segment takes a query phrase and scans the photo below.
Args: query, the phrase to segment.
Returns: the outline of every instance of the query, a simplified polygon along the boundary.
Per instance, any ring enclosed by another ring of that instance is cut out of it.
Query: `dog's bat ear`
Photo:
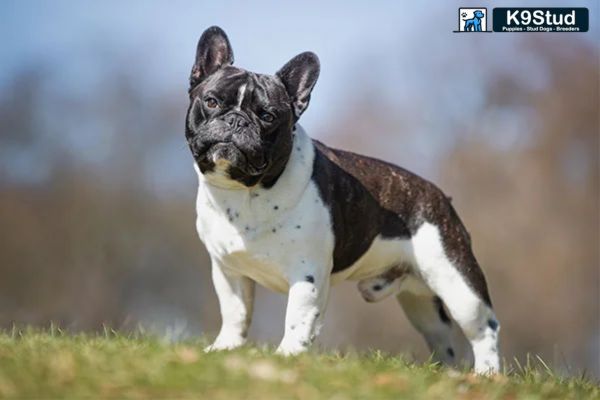
[[[190,79],[190,90],[219,69],[228,65],[233,64],[234,60],[233,52],[227,36],[221,27],[213,26],[204,31],[198,42],[195,62],[192,68]]]
[[[310,100],[310,96],[318,78],[320,71],[320,65],[318,57],[313,52],[304,52],[294,57],[281,68],[276,74],[285,86],[286,90],[292,101],[292,107],[296,121],[308,106]]]

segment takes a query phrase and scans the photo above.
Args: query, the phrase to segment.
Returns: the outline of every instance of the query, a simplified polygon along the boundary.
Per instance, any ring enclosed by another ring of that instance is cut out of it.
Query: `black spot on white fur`
[[[314,283],[315,279],[314,280],[314,276],[310,275],[307,275],[305,278],[306,281],[310,283]]]
[[[434,303],[441,321],[446,324],[449,325],[451,324],[451,320],[447,314],[444,308],[443,301],[438,296],[434,296]]]
[[[229,222],[233,222],[235,220],[233,219],[239,218],[239,212],[235,211],[228,207],[226,210],[226,212]]]

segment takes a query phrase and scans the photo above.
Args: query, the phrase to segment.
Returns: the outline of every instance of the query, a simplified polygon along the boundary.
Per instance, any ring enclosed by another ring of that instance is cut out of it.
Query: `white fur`
[[[220,332],[212,345],[206,348],[207,351],[232,349],[240,346],[245,343],[252,315],[255,282],[248,278],[223,269],[219,261],[213,259],[212,266],[212,276],[214,285],[220,301],[220,309],[223,321]]]
[[[259,187],[249,188],[226,179],[223,173],[225,166],[212,173],[203,176],[196,167],[199,179],[199,186],[196,204],[198,216],[196,224],[199,235],[218,267],[233,275],[247,277],[275,291],[289,292],[289,301],[284,338],[279,349],[282,353],[293,354],[306,349],[314,338],[326,304],[330,273],[332,266],[333,239],[329,214],[318,193],[318,189],[311,179],[314,149],[310,139],[299,126],[295,131],[294,148],[287,166],[276,185],[268,190]],[[228,303],[229,291],[216,289],[221,303]],[[234,347],[240,343],[236,335],[223,335],[223,339],[230,336],[236,338],[222,347]],[[308,275],[313,277],[313,284],[305,279]]]
[[[244,343],[252,309],[252,281],[276,291],[289,293],[285,325],[285,334],[277,351],[286,354],[294,354],[306,350],[318,333],[322,322],[330,285],[343,280],[360,280],[365,287],[390,268],[403,264],[412,265],[412,271],[402,282],[394,283],[386,294],[399,293],[399,300],[415,325],[425,336],[433,350],[454,346],[456,332],[440,325],[439,318],[427,301],[431,301],[433,292],[441,297],[474,348],[476,369],[479,373],[498,369],[497,332],[486,326],[493,313],[476,295],[445,254],[437,227],[428,223],[423,224],[412,238],[407,240],[375,238],[369,249],[352,266],[331,275],[334,238],[330,214],[311,178],[315,150],[312,141],[298,125],[294,137],[293,151],[284,172],[273,187],[267,190],[257,187],[248,188],[227,178],[225,162],[216,159],[216,171],[203,176],[195,165],[199,180],[196,230],[210,253],[213,264],[213,277],[222,312],[223,324],[216,341],[209,349],[234,348]],[[422,300],[422,304],[401,299],[403,292]]]
[[[472,346],[475,358],[475,371],[481,373],[494,372],[499,370],[499,363],[497,343],[498,329],[494,330],[488,326],[488,320],[496,320],[493,312],[474,292],[467,284],[465,280],[445,254],[438,228],[431,224],[425,222],[420,228],[412,241],[416,268],[426,285],[442,299],[448,308],[452,317],[459,325]]]
[[[241,109],[241,108],[244,98],[246,90],[247,84],[241,84],[238,90],[238,95],[237,108],[238,110]]]

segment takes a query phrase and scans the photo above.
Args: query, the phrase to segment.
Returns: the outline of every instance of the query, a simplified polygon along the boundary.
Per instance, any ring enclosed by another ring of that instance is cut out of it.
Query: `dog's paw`
[[[222,351],[227,350],[232,350],[239,347],[243,346],[245,343],[245,339],[240,337],[241,338],[233,337],[229,338],[225,338],[217,337],[214,343],[204,348],[204,352]]]
[[[279,346],[276,351],[276,355],[277,354],[285,356],[294,356],[302,353],[307,351],[307,347],[298,346],[292,347],[288,346],[284,347]]]
[[[364,300],[368,302],[378,302],[386,298],[391,295],[399,292],[402,279],[401,277],[385,277],[380,276],[363,280],[358,283],[358,288]]]
[[[493,375],[499,373],[500,369],[499,367],[499,363],[497,355],[493,355],[488,358],[484,359],[476,358],[474,366],[474,373],[482,375]]]
[[[474,368],[474,372],[479,375],[490,376],[495,375],[500,373],[499,366],[493,363],[484,363],[483,365],[479,364],[475,364]]]
[[[310,341],[289,341],[283,340],[277,349],[276,354],[287,356],[292,356],[300,354],[307,351],[310,345]]]
[[[364,300],[368,302],[377,302],[382,300],[388,296],[392,292],[389,290],[390,286],[390,282],[382,278],[376,277],[377,278],[368,279],[358,282],[358,288]]]

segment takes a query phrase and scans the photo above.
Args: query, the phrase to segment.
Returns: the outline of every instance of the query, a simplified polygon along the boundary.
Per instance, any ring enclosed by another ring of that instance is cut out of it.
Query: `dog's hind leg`
[[[452,318],[460,327],[465,336],[471,344],[474,356],[474,370],[479,373],[497,372],[499,368],[498,343],[499,324],[492,309],[485,279],[471,251],[468,234],[460,222],[453,209],[449,209],[449,217],[442,220],[443,225],[439,228],[429,223],[424,223],[417,231],[412,240],[415,263],[414,270],[431,290],[444,302]],[[444,231],[444,236],[440,236],[440,231]]]
[[[368,302],[378,302],[393,294],[397,299],[411,323],[424,337],[427,344],[432,353],[433,360],[449,365],[470,367],[473,363],[469,345],[457,324],[453,322],[444,308],[443,302],[418,278],[411,273],[409,264],[404,264],[393,268],[378,276],[360,281],[358,287],[363,298]]]
[[[404,281],[397,298],[407,317],[414,327],[423,335],[432,355],[432,360],[453,366],[472,366],[473,358],[469,345],[459,327],[450,317],[445,308],[442,300],[438,297],[419,279],[414,276],[409,276]]]

